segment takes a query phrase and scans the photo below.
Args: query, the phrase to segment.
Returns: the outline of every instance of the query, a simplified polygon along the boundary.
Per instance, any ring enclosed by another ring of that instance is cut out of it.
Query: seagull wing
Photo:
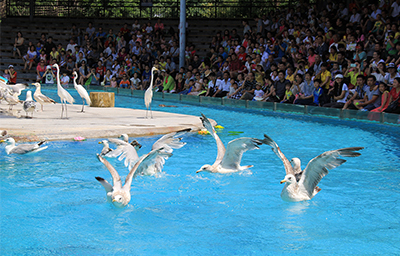
[[[299,186],[303,186],[303,187],[311,198],[315,188],[320,181],[324,176],[328,174],[328,170],[333,169],[343,164],[346,160],[339,158],[340,156],[347,157],[356,157],[362,155],[356,151],[363,149],[363,147],[352,147],[350,148],[346,148],[335,150],[325,152],[311,160],[308,164],[304,171],[302,176],[299,182]]]
[[[169,133],[163,136],[153,144],[152,149],[153,150],[163,147],[164,147],[165,151],[172,153],[173,149],[178,149],[184,146],[187,143],[181,142],[182,138],[177,136],[181,136],[185,134],[191,130],[190,128],[186,129],[176,132]]]
[[[262,141],[263,143],[268,145],[272,147],[272,149],[274,152],[282,161],[283,162],[286,173],[286,175],[291,174],[295,175],[293,168],[291,164],[284,154],[282,152],[279,147],[274,140],[273,140],[268,136],[264,134],[264,138]]]
[[[216,167],[217,166],[220,164],[225,154],[225,152],[226,150],[224,145],[217,134],[216,133],[213,127],[208,119],[205,115],[201,114],[202,116],[200,118],[204,126],[214,138],[216,140],[218,153],[217,156],[216,160],[212,166]]]
[[[113,179],[113,183],[114,187],[118,188],[118,189],[122,188],[122,184],[120,176],[113,166],[104,158],[98,154],[97,155],[99,161],[103,163],[110,173]]]
[[[15,96],[19,96],[21,93],[23,89],[24,91],[27,87],[27,85],[26,84],[18,83],[13,85],[8,85],[9,89],[11,90],[13,95]]]
[[[240,166],[241,159],[244,152],[245,152],[249,150],[259,149],[258,145],[260,145],[263,143],[261,141],[255,138],[242,137],[231,141],[228,143],[226,152],[222,160],[221,165],[222,168],[239,170]]]
[[[108,139],[109,142],[118,145],[118,147],[107,155],[109,157],[118,157],[118,160],[121,161],[125,159],[124,163],[127,168],[131,169],[139,158],[139,157],[135,148],[130,144],[124,141],[117,139]]]
[[[140,158],[148,157],[139,165],[132,177],[134,178],[139,175],[152,175],[156,173],[158,173],[162,171],[165,160],[172,156],[172,153],[168,151],[164,148],[163,150],[152,150],[156,152],[155,153],[154,152],[150,158],[145,155]]]
[[[40,93],[41,94],[34,94],[33,96],[36,101],[46,103],[57,103],[54,100]]]
[[[41,141],[41,142],[34,144],[24,144],[16,145],[10,152],[10,154],[25,154],[27,153],[40,151],[45,149],[48,147],[39,147],[46,141]]]
[[[113,190],[113,186],[103,178],[99,177],[95,177],[97,181],[98,180],[100,182],[105,189],[107,193],[110,192],[114,191]]]
[[[130,171],[126,178],[124,189],[130,190],[131,183],[133,178],[140,174],[140,170],[144,170],[140,167],[143,165],[144,167],[148,166],[152,166],[161,158],[166,158],[172,156],[172,154],[167,152],[166,152],[164,148],[160,148],[158,149],[150,151],[148,154],[142,156],[136,163]]]

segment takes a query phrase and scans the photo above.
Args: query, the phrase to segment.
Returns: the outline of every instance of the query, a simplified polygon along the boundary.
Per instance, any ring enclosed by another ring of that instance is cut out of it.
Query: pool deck
[[[68,105],[68,119],[61,119],[61,104],[45,105],[43,112],[34,112],[33,119],[26,118],[21,104],[15,105],[11,114],[8,110],[8,105],[4,102],[0,104],[0,130],[7,130],[9,136],[13,137],[18,141],[35,141],[44,139],[49,140],[70,140],[77,136],[81,136],[87,138],[100,138],[117,137],[124,133],[132,137],[149,136],[159,134],[165,134],[183,129],[190,128],[197,131],[203,128],[200,118],[196,116],[153,111],[153,118],[145,119],[146,111],[126,108],[98,108],[85,106],[85,113],[80,113],[81,105]],[[40,110],[40,104],[36,105]],[[212,121],[214,125],[216,121]]]

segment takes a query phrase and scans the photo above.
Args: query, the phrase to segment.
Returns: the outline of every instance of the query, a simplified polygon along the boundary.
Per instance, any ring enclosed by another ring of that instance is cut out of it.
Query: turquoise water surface
[[[265,133],[274,139],[288,158],[300,157],[304,169],[309,160],[327,150],[357,146],[365,147],[360,157],[347,159],[346,163],[330,172],[318,185],[323,189],[312,201],[293,203],[283,202],[280,196],[283,186],[278,183],[286,176],[282,163],[268,146],[263,145],[260,150],[245,152],[241,165],[254,164],[252,170],[226,175],[194,172],[204,164],[212,164],[216,156],[216,145],[212,137],[195,134],[186,135],[183,139],[188,145],[174,151],[174,155],[166,161],[161,177],[138,177],[132,184],[132,200],[126,208],[118,209],[106,202],[106,195],[103,187],[93,178],[100,175],[111,182],[111,176],[107,170],[96,158],[95,154],[102,151],[97,139],[90,139],[84,142],[60,141],[48,142],[48,149],[33,155],[6,155],[2,145],[0,149],[1,227],[1,255],[286,255],[400,255],[399,235],[400,231],[400,129],[396,127],[339,120],[275,113],[259,113],[248,111],[234,111],[228,108],[204,107],[171,102],[153,101],[153,110],[199,115],[203,113],[226,128],[218,133],[224,143],[241,136],[262,138]],[[116,106],[123,107],[144,108],[142,99],[116,96]],[[138,153],[143,154],[149,151],[153,142],[161,136],[136,138],[143,146]],[[128,173],[127,168],[115,159],[110,160],[123,177]],[[53,90],[43,90],[47,94],[58,100]],[[178,107],[162,108],[159,104],[175,105]],[[232,135],[231,131],[244,132],[239,135]]]

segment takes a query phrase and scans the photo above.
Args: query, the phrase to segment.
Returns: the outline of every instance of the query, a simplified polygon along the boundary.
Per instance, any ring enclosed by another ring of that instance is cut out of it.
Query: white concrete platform
[[[43,139],[50,140],[70,140],[77,136],[81,136],[87,138],[97,138],[118,137],[120,134],[125,133],[132,137],[156,135],[157,134],[164,134],[183,129],[192,128],[195,132],[203,128],[200,118],[195,116],[153,111],[153,119],[145,119],[146,111],[126,108],[97,108],[85,106],[85,112],[80,114],[81,105],[68,105],[68,119],[61,119],[61,104],[45,105],[43,112],[35,112],[32,119],[25,118],[25,113],[22,109],[22,104],[15,105],[11,114],[8,110],[8,105],[4,103],[0,103],[0,130],[6,130],[10,136],[16,138],[17,141],[35,141]],[[41,107],[37,104],[38,109]]]

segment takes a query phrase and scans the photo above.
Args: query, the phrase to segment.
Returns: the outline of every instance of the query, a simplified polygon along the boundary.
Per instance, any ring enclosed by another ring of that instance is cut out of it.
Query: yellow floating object
[[[206,130],[201,130],[197,132],[199,133],[197,134],[204,135],[209,135],[210,133]]]
[[[224,129],[224,127],[220,125],[216,125],[215,127],[214,125],[214,128],[219,129]]]

